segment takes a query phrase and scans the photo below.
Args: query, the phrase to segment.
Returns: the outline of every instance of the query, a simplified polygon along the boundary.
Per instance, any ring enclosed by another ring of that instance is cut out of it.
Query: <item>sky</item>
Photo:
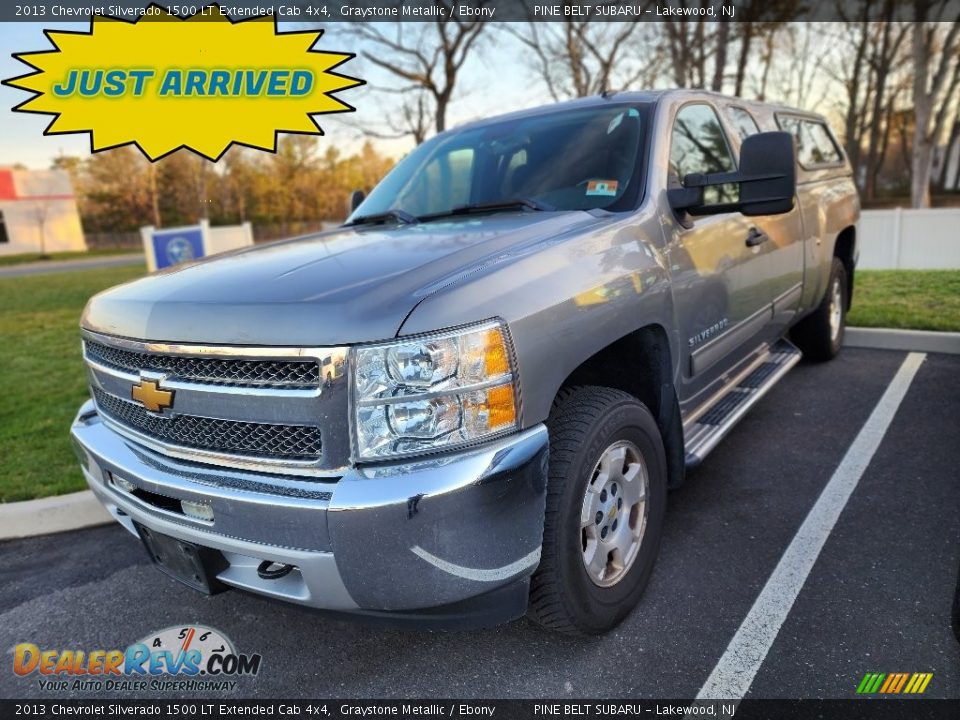
[[[448,127],[478,118],[540,104],[549,100],[540,82],[517,62],[517,41],[506,32],[491,32],[488,44],[475,53],[464,66],[455,98],[448,115]],[[90,153],[87,135],[61,135],[45,137],[43,131],[50,121],[50,116],[11,112],[11,108],[28,97],[26,92],[0,85],[0,166],[20,163],[31,169],[47,169],[54,158],[62,154],[85,157]],[[346,154],[354,153],[366,138],[359,127],[377,126],[384,104],[382,94],[378,98],[368,87],[344,91],[341,98],[358,108],[356,113],[319,117],[326,134],[318,142],[321,153],[332,145]],[[49,49],[50,45],[41,31],[45,28],[60,30],[87,30],[88,23],[51,23],[45,24],[0,22],[0,78],[6,79],[27,73],[30,69],[10,56],[15,53]],[[329,25],[318,49],[340,52],[362,52],[353,38],[346,37],[342,26]],[[364,79],[372,85],[385,84],[384,73],[360,56],[342,67],[344,72]],[[405,140],[373,140],[382,152],[397,158],[410,149],[412,141]],[[294,28],[281,22],[281,30]]]

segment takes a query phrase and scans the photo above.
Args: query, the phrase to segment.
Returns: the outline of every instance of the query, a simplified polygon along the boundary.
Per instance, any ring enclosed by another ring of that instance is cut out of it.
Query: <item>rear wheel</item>
[[[838,354],[841,348],[845,330],[848,290],[848,281],[845,268],[840,258],[833,258],[829,283],[823,299],[815,311],[801,321],[791,332],[791,338],[801,350],[806,358],[815,361],[823,361],[830,360]]]
[[[539,624],[558,631],[579,634],[599,634],[616,626],[638,602],[651,574],[659,546],[666,501],[666,462],[662,439],[652,414],[642,403],[629,394],[609,388],[591,386],[561,390],[547,424],[550,432],[550,460],[547,504],[541,562],[531,584],[530,616]]]

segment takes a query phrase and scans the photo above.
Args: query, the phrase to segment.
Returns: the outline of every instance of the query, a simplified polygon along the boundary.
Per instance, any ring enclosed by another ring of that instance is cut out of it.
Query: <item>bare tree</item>
[[[935,146],[940,139],[960,82],[960,13],[944,26],[945,12],[952,4],[949,0],[914,0],[914,22],[912,30],[914,130],[911,170],[911,199],[913,207],[930,207],[931,201],[930,189]]]
[[[829,41],[834,61],[825,65],[826,72],[843,90],[835,95],[840,99],[838,110],[844,121],[843,139],[855,176],[866,200],[875,198],[879,172],[884,160],[891,130],[889,122],[908,75],[903,69],[906,65],[903,51],[909,25],[897,21],[899,9],[897,0],[861,0],[838,7],[843,22],[838,33],[831,33]]]
[[[716,36],[719,30],[712,28],[713,24],[701,19],[695,20],[678,19],[680,20],[667,20],[663,23],[664,39],[672,68],[673,82],[679,87],[706,88],[707,60],[713,52]],[[723,67],[718,72],[723,73]],[[712,29],[708,30],[708,24]]]
[[[45,200],[34,200],[32,203],[32,212],[38,227],[40,243],[40,255],[43,259],[47,256],[46,247],[46,225],[51,208],[49,203]]]
[[[797,22],[782,25],[774,36],[770,36],[769,49],[765,51],[764,62],[770,65],[763,70],[760,89],[755,94],[763,99],[777,101],[811,110],[817,110],[836,88],[825,82],[827,58],[825,47],[828,41],[823,36],[822,24]]]
[[[576,20],[567,14],[562,22],[538,22],[531,20],[521,32],[508,24],[504,27],[531,51],[539,74],[552,98],[556,100],[588,96],[608,91],[626,89],[638,84],[652,85],[660,71],[660,58],[657,52],[640,53],[645,39],[649,39],[652,25],[638,22],[620,23]],[[571,0],[564,0],[564,6],[571,5]]]
[[[803,4],[798,0],[748,0],[739,6],[734,27],[735,38],[739,43],[734,79],[733,93],[738,96],[742,95],[745,84],[747,70],[754,51],[754,40],[763,41],[764,51],[762,58],[765,78],[769,75],[774,45],[773,39],[780,25],[797,17],[803,10]],[[717,70],[721,64],[726,65],[726,52],[723,51],[717,61]],[[723,88],[715,83],[713,89],[719,91]],[[761,87],[764,91],[767,85],[762,78]]]
[[[889,140],[890,128],[890,118],[904,81],[899,86],[890,82],[898,65],[908,28],[907,24],[895,23],[896,6],[894,0],[884,0],[881,22],[874,24],[869,57],[869,65],[874,78],[873,83],[874,90],[870,115],[864,183],[864,195],[869,201],[875,197],[879,173]]]
[[[412,135],[418,143],[425,139],[429,127],[428,119],[432,114],[434,131],[441,132],[446,129],[447,112],[463,66],[474,52],[486,24],[483,20],[463,21],[453,14],[454,0],[436,0],[436,4],[446,10],[443,18],[430,22],[406,23],[357,23],[352,31],[369,46],[363,55],[371,63],[385,72],[400,84],[378,90],[401,95],[399,122],[388,123],[394,135],[372,130],[368,134],[382,137]]]

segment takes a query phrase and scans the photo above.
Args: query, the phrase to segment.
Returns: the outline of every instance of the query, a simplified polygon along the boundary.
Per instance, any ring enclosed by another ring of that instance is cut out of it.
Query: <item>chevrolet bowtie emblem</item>
[[[174,391],[162,390],[159,386],[159,381],[152,380],[141,377],[140,382],[132,386],[131,393],[132,399],[141,403],[148,411],[159,412],[165,409],[172,407],[173,403]]]

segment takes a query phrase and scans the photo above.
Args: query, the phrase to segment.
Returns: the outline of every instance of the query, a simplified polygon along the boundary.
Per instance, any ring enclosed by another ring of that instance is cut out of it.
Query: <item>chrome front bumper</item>
[[[524,584],[538,564],[543,527],[548,439],[543,425],[467,452],[400,464],[352,468],[339,478],[319,479],[256,473],[182,461],[158,454],[114,432],[102,422],[90,401],[79,412],[70,431],[89,486],[112,515],[134,535],[134,521],[154,531],[222,552],[228,566],[216,576],[225,584],[286,601],[335,611],[402,615],[442,607],[495,598],[503,605],[504,589]],[[185,516],[168,499],[201,501],[211,504],[215,520],[208,522]],[[277,580],[261,580],[256,567],[265,560],[294,565],[296,570]],[[500,620],[522,615],[521,592],[513,592]],[[137,487],[132,493],[114,483],[115,476]]]

